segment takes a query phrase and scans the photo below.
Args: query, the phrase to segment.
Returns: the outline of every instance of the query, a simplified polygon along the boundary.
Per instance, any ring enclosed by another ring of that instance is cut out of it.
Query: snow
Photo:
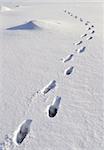
[[[3,6],[11,9],[14,11],[4,11],[0,12],[0,107],[1,105],[0,114],[0,149],[3,145],[6,150],[80,150],[103,150],[104,146],[103,135],[104,131],[103,106],[103,44],[103,8],[102,3],[98,2],[65,3],[36,3],[27,1],[29,2],[25,2],[11,3]],[[15,146],[12,140],[13,138],[13,134],[20,123],[30,118],[32,119],[30,131],[23,142],[19,146]],[[56,96],[60,96],[61,100],[59,109],[57,115],[50,119],[45,112],[46,108],[52,104],[54,99]],[[57,85],[57,88],[53,88],[46,94],[41,94],[41,90],[51,81],[56,81]],[[65,70],[70,68],[72,65],[74,69],[70,75],[64,75]],[[75,54],[72,59],[66,63],[62,63],[61,59],[64,58],[69,60],[71,54]],[[80,49],[82,47],[87,47],[83,53],[76,53],[76,49]],[[77,41],[84,41],[80,44],[73,45]],[[83,38],[80,36],[86,34],[88,35]],[[86,39],[92,37],[91,41]],[[95,33],[91,33],[94,29]],[[85,23],[89,24],[86,27]],[[74,14],[71,17],[70,14]],[[90,20],[90,23],[86,22]]]
[[[0,6],[0,12],[10,11],[12,10],[8,7],[4,6]]]

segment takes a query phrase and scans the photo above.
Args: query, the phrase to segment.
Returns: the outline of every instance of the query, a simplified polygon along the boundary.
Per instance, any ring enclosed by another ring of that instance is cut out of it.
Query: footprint
[[[87,30],[91,30],[90,26]]]
[[[15,7],[20,7],[20,5],[16,5]]]
[[[74,43],[74,45],[79,45],[83,43],[84,42],[81,41]]]
[[[94,28],[94,25],[90,26],[93,28]]]
[[[80,18],[80,21],[83,22],[83,20],[84,19]]]
[[[68,11],[64,10],[65,13]]]
[[[94,37],[88,37],[87,40],[90,40]]]
[[[52,117],[51,118],[55,117],[58,111],[61,99],[61,97],[57,96],[56,96],[53,101],[52,105],[49,106],[47,113],[48,117]]]
[[[69,55],[65,58],[63,58],[63,63],[65,63],[73,58],[74,54],[70,54],[72,55]]]
[[[76,19],[79,17],[75,16],[75,20]]]
[[[53,80],[49,82],[49,84],[44,87],[41,91],[42,94],[46,94],[52,89],[56,87],[56,82],[57,81]]]
[[[81,47],[76,50],[77,53],[81,53],[85,51],[86,47]]]
[[[89,21],[85,22],[89,24],[91,22]]]
[[[69,75],[73,72],[74,66],[68,68],[64,71],[64,75]]]
[[[69,14],[70,14],[69,10],[68,13]]]
[[[94,29],[92,32],[91,30],[91,34],[94,34],[95,33]]]
[[[85,34],[81,35],[81,39],[82,38],[87,36],[86,32]]]
[[[73,16],[72,12],[71,14],[70,12],[70,16]]]
[[[86,21],[85,25],[87,26],[88,24]]]
[[[30,119],[26,119],[28,120],[25,120],[22,122],[14,133],[13,140],[14,144],[18,146],[19,145],[21,144],[26,137],[27,135],[30,131],[30,126],[32,122],[32,120]]]

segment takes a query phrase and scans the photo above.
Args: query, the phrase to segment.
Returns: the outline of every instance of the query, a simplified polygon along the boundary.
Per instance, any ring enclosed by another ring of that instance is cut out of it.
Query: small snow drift
[[[79,45],[83,43],[84,42],[81,41],[74,43],[74,45]]]
[[[0,6],[0,12],[10,11],[13,10],[8,7],[4,6]]]
[[[32,122],[32,120],[30,119],[26,119],[28,120],[25,120],[19,125],[18,129],[14,132],[13,141],[17,146],[21,144],[26,137],[30,130],[30,126]]]
[[[81,39],[82,38],[87,36],[86,32],[85,34],[81,35]]]
[[[69,55],[65,58],[61,59],[63,60],[63,63],[65,63],[73,58],[74,54],[71,54]]]
[[[88,37],[87,40],[90,40],[94,37]]]
[[[52,102],[52,105],[49,106],[48,111],[48,116],[52,118],[55,117],[58,111],[61,99],[61,97],[57,96],[54,98],[53,104]]]
[[[42,94],[46,94],[51,90],[56,87],[56,82],[57,81],[53,80],[49,82],[49,84],[44,87],[41,91]]]
[[[6,29],[9,30],[33,30],[42,29],[32,21],[30,21],[28,22],[27,23],[16,26],[8,28]]]
[[[86,47],[81,47],[76,50],[78,52],[76,53],[81,53],[85,51]]]
[[[73,72],[74,66],[68,68],[64,71],[64,75],[69,75]]]

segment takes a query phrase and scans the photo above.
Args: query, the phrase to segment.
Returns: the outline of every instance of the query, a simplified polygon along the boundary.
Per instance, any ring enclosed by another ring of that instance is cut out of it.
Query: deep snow
[[[1,105],[0,114],[0,141],[8,150],[50,150],[103,150],[104,146],[103,135],[104,135],[103,102],[103,27],[103,7],[102,3],[82,3],[49,3],[42,4],[28,3],[19,3],[19,7],[14,7],[18,5],[3,6],[9,8],[13,11],[1,11],[0,14],[0,86],[0,107]],[[13,133],[22,121],[31,118],[33,121],[30,130],[31,131],[20,146],[15,146],[12,141]],[[51,105],[56,96],[60,96],[61,98],[60,106],[57,115],[53,118],[48,118],[46,112],[47,106]],[[57,81],[57,86],[44,95],[40,91],[52,80]],[[72,73],[64,76],[65,69],[72,67],[73,65],[74,69]],[[73,58],[65,63],[62,63],[62,58],[65,58],[73,53]],[[82,47],[87,47],[82,53],[76,51]],[[79,45],[73,45],[77,41],[84,41]],[[81,37],[84,33],[88,35],[84,37]],[[94,37],[90,40],[86,40],[91,37]],[[26,30],[16,30],[22,28]],[[28,30],[31,26],[33,30]],[[42,28],[38,31],[37,27]],[[15,30],[6,30],[8,29],[17,29]],[[67,13],[71,11],[71,15]],[[34,29],[34,25],[36,25],[35,31]],[[94,34],[90,33],[94,30]],[[35,23],[31,22],[34,20]]]

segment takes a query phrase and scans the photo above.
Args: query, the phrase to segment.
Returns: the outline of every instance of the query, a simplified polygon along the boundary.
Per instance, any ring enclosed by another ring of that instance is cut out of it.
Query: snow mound
[[[4,6],[0,6],[0,12],[11,11],[12,9],[8,7]]]
[[[19,25],[12,27],[6,29],[8,30],[34,30],[41,29],[39,26],[32,21],[29,21],[29,22]]]
[[[69,30],[69,26],[68,22],[61,21],[59,20],[60,21],[52,20],[43,20],[39,19],[37,20],[31,20],[23,24],[22,24],[8,28],[6,29],[9,30],[33,30],[44,29],[48,30],[46,29],[51,30],[57,30],[58,29],[60,31],[65,31],[63,32],[67,31],[68,28]]]

